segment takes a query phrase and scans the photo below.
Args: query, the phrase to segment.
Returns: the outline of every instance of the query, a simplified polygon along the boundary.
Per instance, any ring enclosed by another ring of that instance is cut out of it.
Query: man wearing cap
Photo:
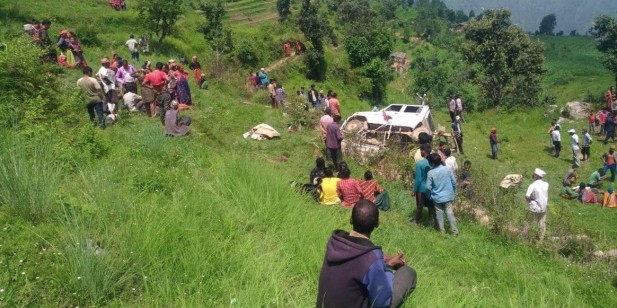
[[[463,147],[463,134],[461,124],[461,116],[456,114],[455,119],[455,120],[452,124],[452,130],[454,139],[455,137],[458,152],[462,155],[464,154]]]
[[[575,129],[571,129],[567,132],[571,135],[572,139],[571,147],[572,151],[573,164],[577,166],[578,167],[580,167],[580,162],[579,153],[580,149],[579,142],[579,138],[577,134],[576,133]]]
[[[529,221],[537,221],[539,232],[539,240],[542,241],[544,237],[546,229],[546,216],[548,204],[548,192],[549,184],[543,180],[546,174],[543,170],[536,168],[534,171],[533,178],[534,182],[528,187],[525,197],[528,204],[528,214],[522,229],[522,234],[527,235],[529,231]]]

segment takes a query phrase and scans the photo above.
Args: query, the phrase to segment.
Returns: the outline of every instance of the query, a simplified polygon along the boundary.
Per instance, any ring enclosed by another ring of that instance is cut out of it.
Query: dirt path
[[[296,55],[294,51],[290,57],[285,57],[281,59],[278,60],[272,64],[265,68],[267,72],[269,72],[276,69],[280,67],[286,63],[290,61],[297,61],[294,59],[302,58],[300,57],[296,57]]]

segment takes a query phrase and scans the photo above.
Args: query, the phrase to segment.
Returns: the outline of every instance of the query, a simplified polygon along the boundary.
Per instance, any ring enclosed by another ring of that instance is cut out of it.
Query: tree
[[[374,58],[364,67],[364,75],[371,80],[371,91],[370,96],[374,101],[378,102],[382,102],[386,96],[386,88],[389,81],[392,80],[392,71],[389,66],[384,63],[384,61],[378,58]]]
[[[138,7],[139,11],[146,28],[155,33],[158,38],[159,45],[164,39],[164,38],[173,33],[177,21],[183,13],[183,0],[140,0],[137,7]]]
[[[475,10],[470,10],[468,17],[469,15],[469,19],[472,19],[476,17],[476,15],[474,11]]]
[[[559,36],[563,36],[564,35],[564,31],[562,30],[559,31],[554,35]]]
[[[617,87],[617,19],[608,15],[602,15],[595,18],[592,28],[590,30],[591,35],[595,38],[597,49],[604,54],[602,62],[605,67],[615,74],[615,81]]]
[[[462,10],[458,10],[457,12],[456,10],[456,14],[455,21],[458,23],[460,23],[468,21],[469,19],[468,15],[463,11]]]
[[[555,14],[551,14],[544,16],[542,20],[539,27],[539,34],[542,35],[554,35],[554,29],[557,23]]]
[[[577,36],[578,35],[576,31],[577,30],[572,29],[574,30],[571,30],[569,35],[572,36]]]
[[[277,1],[276,5],[279,17],[279,22],[284,22],[291,15],[290,6],[291,0],[277,0]]]
[[[540,90],[541,78],[544,73],[543,64],[544,59],[543,46],[539,41],[533,41],[524,33],[522,29],[512,24],[509,10],[500,9],[496,10],[485,10],[482,19],[470,21],[464,31],[465,40],[462,45],[464,59],[471,64],[475,64],[479,71],[474,81],[482,90],[484,97],[492,107],[500,106],[517,106],[532,105],[537,103],[537,97]]]
[[[215,4],[210,3],[202,4],[200,7],[203,15],[206,19],[205,23],[200,28],[201,32],[203,33],[204,37],[210,44],[216,56],[217,66],[218,71],[221,56],[230,52],[233,50],[233,38],[232,31],[224,27],[222,21],[225,14],[224,6],[220,0]]]
[[[367,64],[372,61],[373,58],[378,58],[381,60],[388,58],[393,49],[395,40],[391,30],[381,25],[374,24],[374,25],[370,31],[364,32],[349,32],[346,37],[345,42],[345,48],[349,57],[349,61],[352,67],[359,67]]]
[[[307,67],[307,77],[316,80],[321,80],[325,79],[327,65],[324,53],[323,38],[332,36],[332,30],[325,15],[319,13],[317,4],[311,3],[311,0],[303,0],[300,12],[298,16],[298,26],[313,48],[305,53],[305,63]]]

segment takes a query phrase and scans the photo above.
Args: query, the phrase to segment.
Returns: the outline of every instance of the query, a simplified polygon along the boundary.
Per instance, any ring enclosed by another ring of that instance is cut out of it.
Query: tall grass
[[[28,148],[22,139],[9,135],[3,138],[0,154],[0,204],[9,214],[20,217],[34,224],[39,223],[44,220],[52,218],[54,213],[54,198],[61,178],[62,164],[53,160],[50,142],[40,142]]]

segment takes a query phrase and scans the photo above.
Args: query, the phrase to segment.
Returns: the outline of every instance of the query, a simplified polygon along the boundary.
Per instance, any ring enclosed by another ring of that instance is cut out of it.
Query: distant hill
[[[456,10],[461,9],[468,13],[472,8],[477,16],[483,9],[497,8],[501,7],[508,8],[512,11],[512,15],[513,21],[521,26],[527,31],[534,31],[538,29],[541,20],[544,16],[552,13],[556,14],[557,20],[555,32],[562,30],[567,34],[574,29],[579,33],[584,34],[591,26],[594,17],[603,13],[607,13],[613,15],[617,15],[617,0],[611,0],[543,0],[539,1],[535,0],[442,0],[450,8]]]

